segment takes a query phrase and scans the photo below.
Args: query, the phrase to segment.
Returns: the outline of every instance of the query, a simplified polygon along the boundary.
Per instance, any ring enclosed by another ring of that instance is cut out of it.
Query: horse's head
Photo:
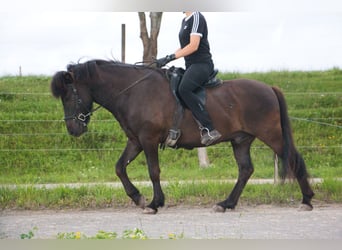
[[[75,79],[73,73],[68,71],[60,71],[55,74],[52,79],[51,84],[51,90],[53,95],[57,98],[61,98],[63,104],[64,112],[64,118],[69,134],[77,137],[81,135],[87,131],[87,124],[89,124],[92,107],[93,100],[92,99],[88,87],[80,82],[75,82]]]

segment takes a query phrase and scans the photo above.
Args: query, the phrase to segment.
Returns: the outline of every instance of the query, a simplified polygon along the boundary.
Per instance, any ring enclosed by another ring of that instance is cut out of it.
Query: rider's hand
[[[170,54],[172,55],[167,55],[167,56],[156,60],[155,62],[157,67],[160,68],[164,66],[171,61],[176,59],[175,54]]]

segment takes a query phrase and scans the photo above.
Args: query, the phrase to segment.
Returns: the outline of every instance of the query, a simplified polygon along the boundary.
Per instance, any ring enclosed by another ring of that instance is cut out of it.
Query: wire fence
[[[108,151],[123,150],[123,147],[115,148],[109,147],[111,148],[28,148],[18,148],[14,149],[4,148],[0,148],[0,152],[7,152],[42,151],[46,152],[51,151]],[[317,117],[313,118],[301,117],[290,117],[291,120],[295,120],[301,122],[305,122],[315,124],[318,126],[325,126],[332,127],[337,129],[341,129],[342,127],[341,125],[333,124],[332,121],[338,121],[342,120],[342,117]],[[64,132],[47,132],[41,131],[38,133],[33,133],[21,132],[23,133],[14,132],[0,133],[0,140],[2,136],[3,137],[44,137],[69,136],[66,131]],[[61,124],[65,121],[61,119],[56,120],[46,119],[47,120],[41,119],[5,119],[0,121],[0,123],[20,123],[24,125],[30,123],[50,123]],[[8,96],[12,95],[21,96],[29,96],[36,97],[38,96],[51,97],[51,93],[47,92],[25,93],[27,92],[0,92],[0,96]],[[321,95],[319,96],[328,95],[341,95],[342,97],[342,92],[286,92],[285,95]],[[297,148],[342,148],[342,145],[331,145],[327,146],[319,145],[297,145]],[[88,134],[97,135],[104,135],[109,136],[114,135],[113,132],[99,131],[89,131]],[[112,119],[100,119],[102,120],[93,119],[91,123],[111,123],[115,122],[114,118]],[[212,146],[212,148],[226,148],[231,146],[226,143],[223,147],[220,143],[219,145]],[[254,146],[254,148],[263,149],[269,147],[265,146]]]
[[[89,154],[99,154],[103,155],[110,154],[115,154],[119,155],[124,149],[124,135],[118,143],[112,143],[112,137],[116,136],[117,131],[114,132],[104,127],[98,128],[94,128],[87,132],[87,136],[94,137],[96,142],[88,144],[72,144],[65,143],[66,138],[70,137],[65,128],[63,119],[1,119],[0,124],[7,123],[11,125],[15,125],[16,129],[11,131],[10,126],[7,127],[6,132],[0,131],[0,159],[4,160],[2,166],[12,166],[17,156],[24,155],[33,154],[34,158],[40,158],[35,156],[43,154],[48,163],[46,161],[38,164],[47,164],[50,166],[55,159],[57,154],[65,154],[69,155],[80,154],[84,152],[89,152]],[[310,123],[320,127],[326,127],[332,129],[339,137],[342,133],[340,132],[342,117],[296,117],[290,116],[291,120],[301,123]],[[325,145],[313,143],[313,141],[306,141],[308,145],[295,145],[299,150],[314,151],[326,154],[327,158],[341,154],[342,144],[332,145]],[[272,155],[274,166],[274,181],[278,183],[278,158],[267,145],[253,144],[251,149],[259,155]],[[12,99],[16,96],[23,96],[24,99],[37,98],[51,98],[51,93],[47,92],[23,93],[25,92],[0,92],[0,102],[2,97]],[[338,95],[342,96],[342,92],[286,92],[285,95],[291,95],[295,96],[308,95],[315,96]],[[218,151],[232,148],[231,143],[222,143],[209,147],[214,151]],[[116,119],[97,119],[93,116],[92,124],[100,123],[99,125],[106,123],[115,123]],[[39,130],[31,130],[34,132],[28,132],[24,129],[20,130],[18,127],[26,128],[27,127],[38,126],[43,125],[44,129]],[[101,144],[97,143],[100,136],[108,138],[105,144]],[[27,164],[25,159],[18,159],[18,162],[25,161],[25,167],[30,166],[34,167],[37,163],[36,162]],[[30,140],[39,140],[43,139],[46,143],[40,143],[31,144]],[[24,142],[17,144],[12,142],[21,139]],[[338,139],[337,144],[342,140]],[[51,128],[47,126],[51,124]],[[2,139],[4,143],[1,143]],[[82,161],[82,159],[77,160]]]

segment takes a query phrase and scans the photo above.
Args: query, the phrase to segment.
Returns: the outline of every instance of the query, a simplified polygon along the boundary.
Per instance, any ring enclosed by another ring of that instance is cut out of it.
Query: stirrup
[[[219,139],[222,135],[215,129],[210,132],[207,128],[206,130],[205,128],[206,134],[202,134],[203,130],[202,128],[201,135],[201,143],[207,146],[211,145],[213,143]]]
[[[168,135],[168,136],[165,141],[165,144],[170,147],[174,147],[176,144],[181,135],[181,131],[179,129],[175,130],[176,129],[170,129]]]
[[[199,126],[200,133],[201,137],[205,135],[205,133],[209,134],[209,132],[210,132],[208,128],[201,125],[202,126]]]

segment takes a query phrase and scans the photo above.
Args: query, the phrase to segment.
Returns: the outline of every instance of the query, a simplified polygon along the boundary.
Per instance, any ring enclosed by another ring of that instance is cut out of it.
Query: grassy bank
[[[88,133],[79,138],[68,136],[63,119],[62,103],[51,96],[49,88],[51,76],[30,76],[28,77],[0,77],[0,184],[67,183],[108,182],[119,181],[114,172],[114,166],[125,146],[126,138],[118,124],[107,110],[101,109],[92,116]],[[246,78],[257,79],[273,86],[279,86],[285,94],[293,128],[295,143],[302,154],[312,177],[328,179],[342,176],[342,138],[341,134],[342,118],[342,71],[336,68],[325,71],[303,72],[290,72],[286,71],[248,74],[230,73],[220,74],[221,79]],[[218,180],[235,179],[237,175],[237,168],[229,142],[207,148],[211,167],[206,169],[198,167],[197,151],[167,149],[160,152],[161,179],[169,181],[217,179]],[[32,208],[43,206],[58,207],[58,201],[69,207],[69,199],[63,199],[63,195],[69,196],[71,192],[67,188],[50,195],[55,201],[50,201],[43,191],[33,189],[1,190],[1,207],[26,207],[25,203],[30,203],[30,197],[46,197],[46,202],[32,201]],[[183,188],[174,187],[169,193],[170,200],[175,202],[193,200],[199,197],[210,197],[206,203],[223,199],[232,187],[228,186],[212,187],[211,185],[202,187],[203,191],[195,191],[201,187]],[[128,201],[122,189],[114,190],[99,187],[75,189],[79,197],[93,197],[84,200],[84,206],[92,206],[98,204],[111,204],[115,201],[122,205]],[[272,178],[274,173],[273,164],[273,152],[260,142],[256,140],[251,151],[255,167],[254,178]],[[128,167],[128,173],[133,181],[149,180],[144,155],[142,154]],[[327,194],[331,191],[322,184],[317,184],[316,189],[322,190],[322,199],[327,196],[328,200],[340,202],[338,198],[334,198]],[[277,196],[281,196],[283,191],[266,185],[265,189],[278,190]],[[144,194],[149,195],[150,188],[142,187]],[[176,192],[185,193],[176,198],[171,195]],[[257,192],[268,192],[261,190],[262,186],[257,186]],[[335,189],[341,191],[340,184],[336,183]],[[212,190],[212,192],[201,194],[204,190]],[[17,204],[13,200],[23,201]],[[47,194],[53,191],[45,190]],[[249,184],[244,195],[248,192]]]
[[[0,183],[51,183],[70,182],[119,181],[115,176],[113,167],[125,146],[126,139],[120,127],[108,111],[102,109],[95,113],[89,126],[89,132],[78,139],[68,135],[64,124],[62,106],[60,101],[53,98],[49,91],[50,77],[33,77],[6,77],[0,78],[0,149],[1,169]],[[342,144],[341,127],[333,127],[342,125],[342,94],[341,90],[342,70],[333,69],[328,71],[318,72],[276,72],[243,74],[229,73],[220,75],[222,79],[242,78],[250,78],[260,80],[272,85],[278,86],[284,91],[287,101],[292,122],[295,141],[306,162],[312,177],[328,178],[333,177],[342,177]],[[162,179],[169,180],[216,179],[236,178],[237,169],[229,142],[208,148],[208,155],[213,166],[209,169],[199,169],[196,150],[190,151],[181,149],[177,151],[170,149],[160,152]],[[273,152],[263,144],[257,141],[253,144],[252,155],[256,170],[253,177],[258,178],[273,178]],[[144,157],[142,153],[129,167],[129,173],[133,180],[148,180]],[[321,125],[327,123],[334,126]]]

